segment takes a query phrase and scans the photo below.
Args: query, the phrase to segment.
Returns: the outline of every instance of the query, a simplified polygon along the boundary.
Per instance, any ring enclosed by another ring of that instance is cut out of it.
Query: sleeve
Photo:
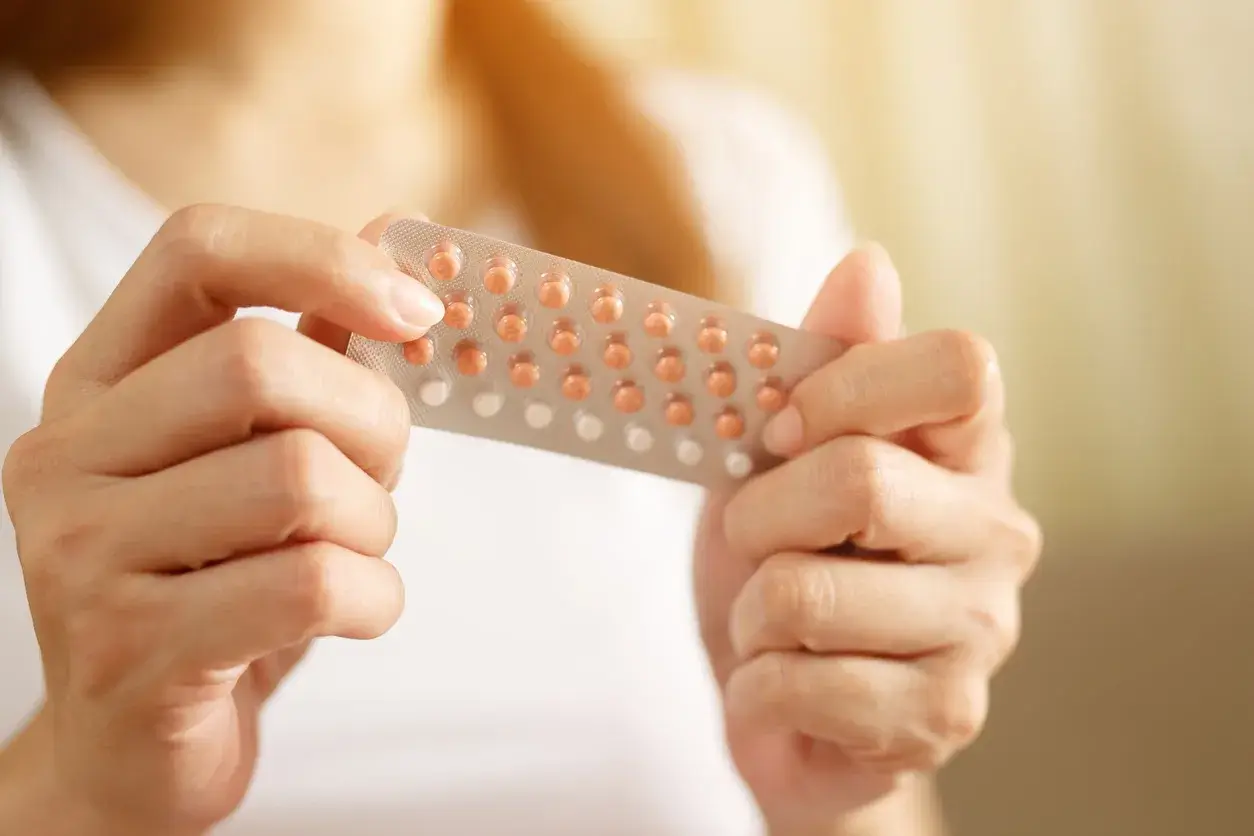
[[[677,138],[718,269],[741,283],[748,306],[757,314],[787,325],[798,325],[826,275],[853,246],[854,235],[828,154],[814,132],[788,110],[759,93],[710,80],[666,77],[653,79],[644,103]]]

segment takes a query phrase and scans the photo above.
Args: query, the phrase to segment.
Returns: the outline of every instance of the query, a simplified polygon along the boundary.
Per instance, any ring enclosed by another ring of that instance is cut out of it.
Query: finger
[[[932,424],[949,424],[967,419],[960,446],[948,446],[966,462],[975,449],[994,444],[1004,413],[1004,393],[993,351],[986,342],[962,331],[933,331],[889,343],[856,346],[797,384],[786,407],[764,428],[763,444],[778,456],[796,456],[832,438],[855,433],[887,438],[916,427]]]
[[[253,677],[254,694],[258,704],[263,703],[270,698],[289,674],[304,658],[312,645],[312,640],[306,640],[286,647],[255,659],[248,669],[248,674]]]
[[[161,581],[168,587],[178,622],[163,640],[173,664],[190,666],[242,664],[320,636],[371,640],[387,632],[398,620],[404,607],[404,588],[397,570],[386,561],[362,555],[332,544],[321,542],[295,545]]]
[[[869,243],[852,251],[832,271],[818,293],[802,324],[803,330],[824,334],[850,345],[889,340],[898,336],[901,330],[902,298],[899,276],[886,251],[877,243]]]
[[[982,676],[947,675],[922,664],[859,656],[821,656],[805,653],[772,652],[758,656],[735,671],[727,683],[725,709],[736,721],[765,729],[784,729],[836,745],[858,765],[888,771],[932,771],[974,740],[985,722],[988,700],[987,680]]]
[[[866,436],[848,436],[827,442],[808,454],[759,475],[744,485],[727,506],[724,521],[729,548],[750,560],[761,560],[779,552],[824,550],[848,540],[857,546],[875,552],[893,551],[906,561],[955,562],[986,557],[1009,561],[1023,572],[1034,558],[1038,540],[1032,520],[999,492],[992,492],[972,477],[951,473],[896,445]]]
[[[982,403],[973,412],[946,422],[920,425],[906,434],[904,442],[941,466],[960,472],[985,474],[1004,487],[1008,487],[1012,475],[1014,459],[1013,439],[1005,423],[1006,397],[1004,380],[993,352],[988,349],[989,369],[985,379],[986,387]]]
[[[273,549],[291,542],[325,541],[362,554],[382,556],[390,546],[396,532],[396,511],[389,493],[345,457],[323,435],[302,428],[260,437],[113,487],[109,533],[117,539],[106,552],[114,556],[122,569],[132,571],[175,571],[199,567],[240,554]]]
[[[351,333],[349,329],[314,314],[303,314],[300,319],[297,331],[339,353],[346,352]],[[372,246],[378,246],[384,232],[396,221],[410,219],[425,221],[429,219],[420,213],[404,213],[394,211],[381,215],[370,222],[358,233],[358,237]]]
[[[77,466],[87,472],[123,476],[146,474],[245,440],[258,433],[304,428],[318,431],[362,469],[384,484],[395,474],[408,443],[411,422],[408,404],[399,390],[385,378],[279,324],[261,318],[241,318],[202,333],[132,373],[81,412],[70,455]]]
[[[53,416],[65,413],[138,367],[198,333],[232,319],[241,307],[267,307],[313,314],[371,338],[393,341],[414,340],[443,317],[442,303],[419,282],[401,273],[383,252],[356,237],[325,226],[276,215],[226,207],[202,206],[177,211],[162,227],[94,319],[54,369],[45,394],[45,412]]]
[[[971,622],[964,594],[965,586],[955,573],[935,565],[913,566],[892,562],[851,560],[800,554],[782,554],[766,559],[738,595],[731,609],[730,634],[737,656],[742,661],[767,651],[806,650],[814,652],[885,656],[907,658],[942,652],[976,636],[979,625]]]

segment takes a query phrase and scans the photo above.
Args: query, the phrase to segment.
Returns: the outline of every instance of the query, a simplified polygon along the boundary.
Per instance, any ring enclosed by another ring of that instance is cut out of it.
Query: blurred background
[[[983,332],[999,346],[1010,383],[1011,419],[1019,440],[1020,490],[1045,524],[1048,558],[1028,593],[1026,636],[1019,655],[999,679],[986,737],[945,774],[944,789],[956,833],[970,836],[1254,834],[1254,539],[1254,353],[1246,346],[1254,316],[1254,4],[1248,0],[771,0],[554,0],[566,18],[622,61],[679,65],[727,77],[767,92],[807,119],[827,142],[860,236],[885,242],[904,274],[909,327],[958,326]]]

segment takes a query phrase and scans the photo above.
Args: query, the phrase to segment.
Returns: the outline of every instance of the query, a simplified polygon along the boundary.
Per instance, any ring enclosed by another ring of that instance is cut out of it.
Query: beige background
[[[1249,346],[1254,310],[1254,1],[1240,0],[565,0],[553,4],[623,59],[686,64],[760,86],[807,117],[827,140],[860,232],[889,244],[906,278],[910,327],[953,325],[977,329],[997,342],[1011,386],[1011,417],[1020,442],[1020,490],[1046,524],[1049,558],[1028,599],[1028,639],[998,690],[999,708],[985,740],[947,775],[946,788],[959,833],[1017,836],[1032,834],[1254,834],[1254,680],[1254,618],[1243,613],[1254,596],[1254,527],[1246,523],[1254,490],[1254,355]]]

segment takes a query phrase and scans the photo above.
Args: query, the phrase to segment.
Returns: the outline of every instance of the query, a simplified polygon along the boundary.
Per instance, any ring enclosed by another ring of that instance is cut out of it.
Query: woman
[[[0,579],[4,683],[0,690],[0,832],[71,834],[327,833],[938,834],[926,775],[973,739],[985,716],[988,679],[1014,645],[1018,590],[1040,551],[1035,523],[1013,501],[1001,386],[990,350],[978,339],[950,332],[900,338],[900,287],[888,258],[874,247],[854,251],[819,152],[784,116],[751,97],[692,79],[653,78],[622,84],[578,53],[535,5],[519,0],[160,3],[147,0],[5,0],[0,46],[6,65],[0,163],[0,310],[5,496],[18,544]],[[766,438],[789,461],[727,497],[532,451],[433,433],[409,433],[397,391],[338,354],[351,330],[393,342],[415,338],[440,317],[440,306],[373,246],[388,216],[345,235],[387,205],[420,205],[433,217],[795,321],[818,288],[804,325],[860,345],[801,384]],[[832,548],[847,540],[892,558],[864,561]]]

